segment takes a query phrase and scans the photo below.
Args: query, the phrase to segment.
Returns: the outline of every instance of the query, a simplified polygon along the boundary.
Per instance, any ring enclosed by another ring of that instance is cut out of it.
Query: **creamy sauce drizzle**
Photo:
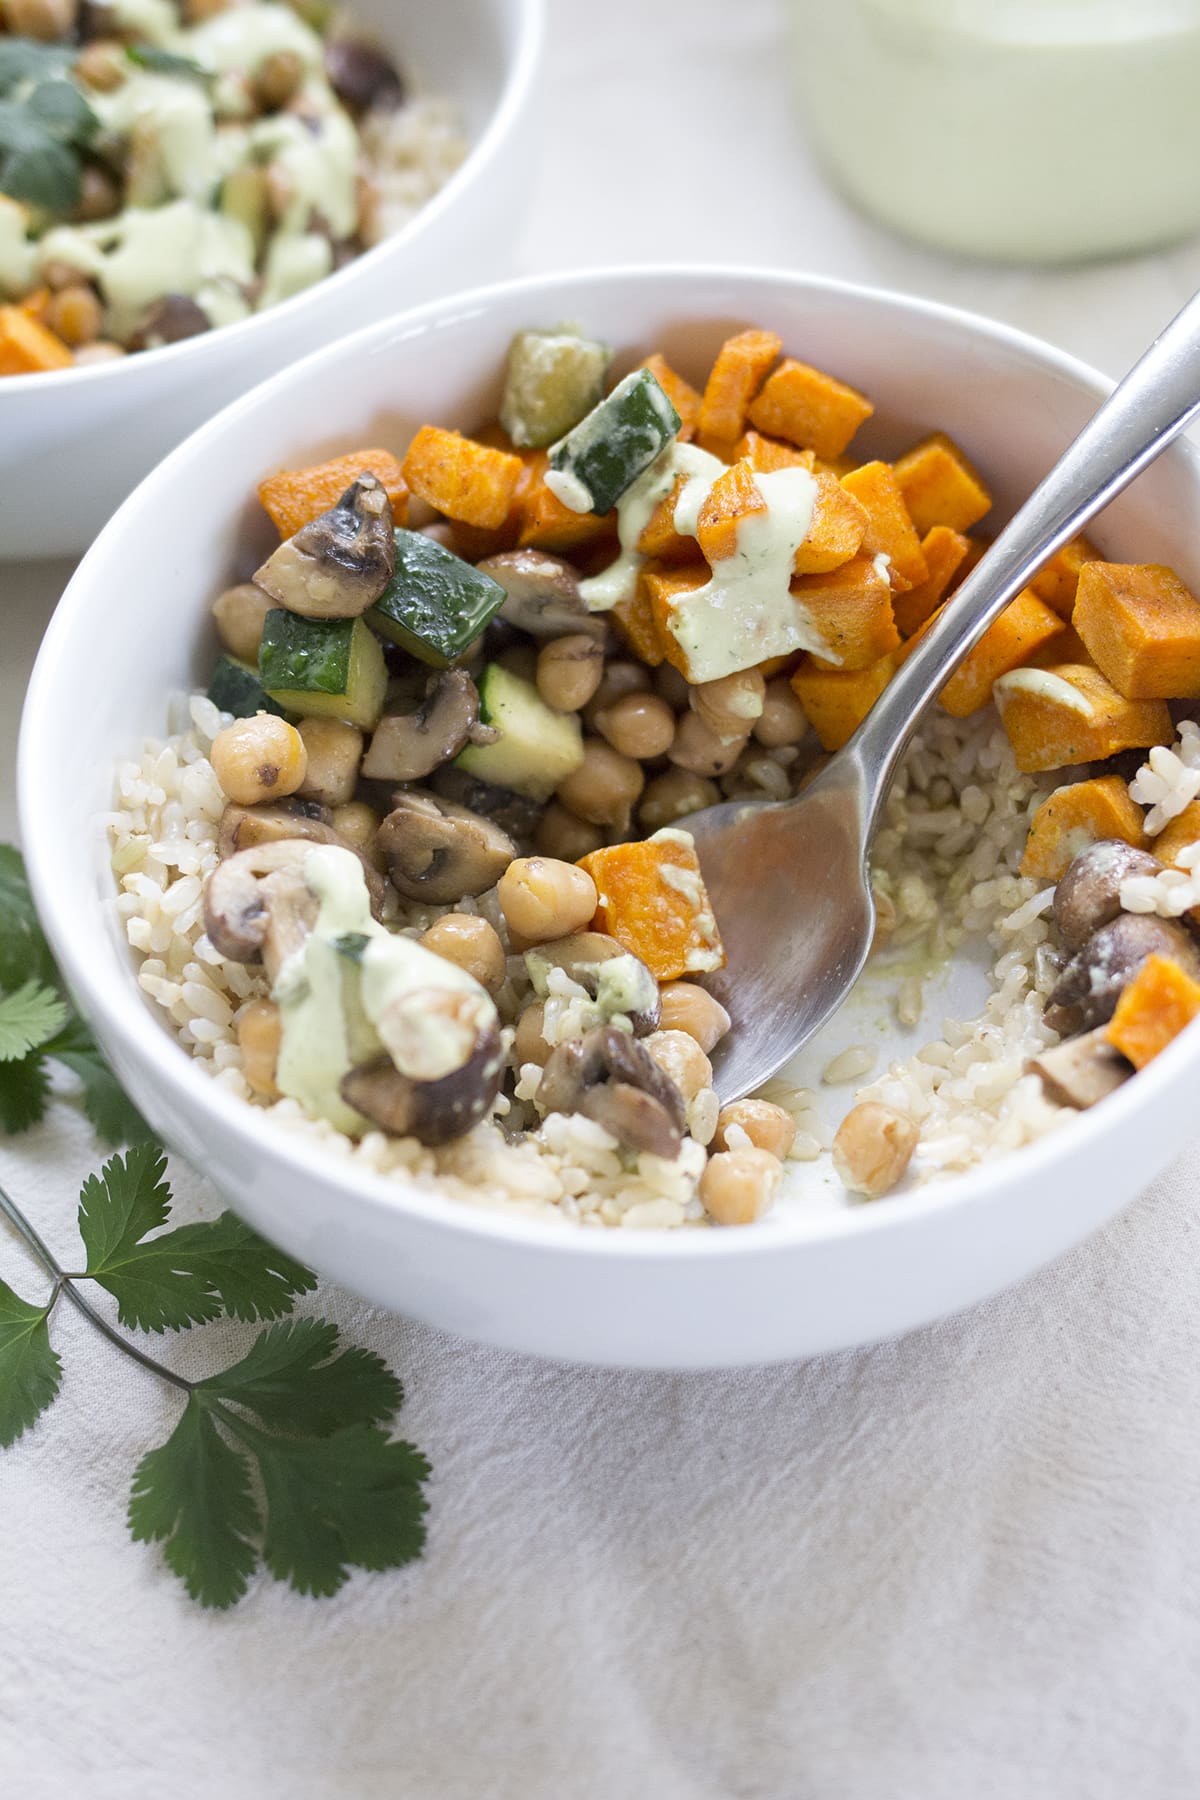
[[[635,595],[638,575],[647,558],[637,551],[636,545],[658,505],[667,498],[681,475],[689,477],[684,492],[698,479],[709,486],[726,467],[718,458],[692,445],[675,441],[634,481],[617,502],[618,534],[621,550],[616,560],[598,575],[580,582],[580,592],[590,611],[606,611]],[[678,504],[675,513],[676,529],[682,531]],[[695,526],[686,535],[696,536]]]
[[[1073,710],[1086,717],[1092,717],[1094,709],[1089,699],[1063,678],[1049,671],[1031,668],[1022,668],[1010,672],[998,678],[993,687],[993,695],[1002,700],[1006,694],[1023,692],[1053,704]]]

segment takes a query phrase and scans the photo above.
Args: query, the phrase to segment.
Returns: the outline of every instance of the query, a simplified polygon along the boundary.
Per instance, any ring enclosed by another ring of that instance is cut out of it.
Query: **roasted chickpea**
[[[273,1001],[261,998],[250,1003],[237,1019],[236,1028],[245,1079],[254,1093],[267,1098],[279,1098],[279,1092],[276,1082],[276,1073],[282,1030],[280,1008]]]
[[[252,583],[241,583],[222,592],[214,603],[212,611],[219,638],[224,648],[233,656],[250,663],[257,663],[264,622],[268,611],[276,604],[266,592]]]
[[[234,803],[248,806],[294,794],[304,781],[307,759],[304,743],[298,731],[283,719],[261,711],[251,717],[236,720],[217,735],[210,752],[210,761],[224,794]]]
[[[646,785],[638,810],[639,823],[648,831],[661,829],[692,813],[719,802],[721,795],[714,783],[688,770],[673,768],[654,776]]]
[[[562,804],[578,816],[593,824],[624,828],[634,804],[641,793],[645,778],[639,764],[618,752],[598,737],[584,740],[584,761],[558,786],[557,797]]]
[[[644,664],[630,660],[619,659],[608,662],[605,666],[601,680],[591,700],[584,709],[583,715],[586,725],[593,726],[596,714],[628,693],[649,692],[652,685],[650,671]]]
[[[726,1134],[733,1128],[744,1132],[754,1147],[767,1152],[781,1161],[786,1157],[795,1139],[797,1127],[794,1118],[781,1107],[756,1099],[741,1099],[723,1108],[718,1117],[714,1143],[719,1150],[730,1149]]]
[[[592,637],[578,632],[553,640],[543,646],[538,656],[536,672],[536,685],[543,700],[554,709],[565,712],[578,711],[592,699],[602,679],[604,664],[603,647]]]
[[[426,948],[469,973],[490,993],[495,994],[503,984],[506,976],[506,955],[499,936],[487,920],[475,915],[450,913],[442,916],[421,937],[420,942]]]
[[[712,1086],[712,1068],[708,1058],[694,1037],[682,1030],[660,1029],[642,1038],[642,1044],[665,1074],[675,1083],[686,1101],[691,1101],[701,1089]]]
[[[54,258],[48,260],[41,265],[41,279],[44,285],[54,291],[70,286],[86,284],[89,278],[86,272],[62,259]]]
[[[746,742],[748,729],[739,736],[724,737],[715,732],[695,711],[684,714],[679,724],[672,747],[668,753],[669,760],[679,767],[709,778],[725,774],[735,765]]]
[[[74,29],[79,9],[78,0],[6,0],[5,19],[9,29],[14,35],[49,42],[66,38]]]
[[[600,829],[575,815],[557,801],[551,801],[543,813],[535,832],[535,848],[540,854],[574,863],[603,845],[603,835]]]
[[[753,736],[764,748],[776,748],[800,742],[808,731],[808,721],[802,705],[786,678],[776,678],[766,684],[762,710],[753,727]]]
[[[96,164],[86,164],[81,171],[80,195],[71,217],[77,222],[95,222],[112,217],[119,209],[121,202],[121,191],[115,178],[105,169]]]
[[[687,1033],[707,1056],[730,1028],[731,1022],[728,1012],[711,994],[696,984],[684,981],[676,981],[660,986],[660,1025],[663,1030]]]
[[[535,1002],[524,1009],[516,1025],[514,1047],[518,1066],[527,1063],[545,1064],[551,1052],[551,1047],[543,1037],[544,1015],[544,1002]]]
[[[667,753],[674,739],[676,726],[675,714],[665,701],[655,694],[629,693],[596,713],[594,721],[596,730],[621,754],[639,760],[649,760]]]
[[[513,860],[497,883],[497,898],[509,928],[527,943],[547,942],[582,929],[591,921],[597,906],[597,890],[590,874],[574,865],[548,857],[535,856]]]
[[[832,1160],[835,1171],[846,1188],[872,1198],[879,1197],[894,1187],[906,1171],[919,1137],[918,1125],[906,1114],[879,1102],[861,1102],[849,1110],[838,1129],[832,1147]]]
[[[68,345],[75,348],[94,342],[99,338],[103,322],[103,308],[93,288],[81,285],[73,285],[64,288],[50,296],[45,309],[45,323]]]
[[[279,110],[297,93],[304,80],[304,66],[297,52],[284,49],[272,52],[263,61],[253,76],[252,85],[254,95],[261,108],[267,112]]]
[[[763,1216],[770,1207],[781,1180],[782,1168],[778,1159],[763,1150],[755,1148],[720,1152],[710,1157],[699,1182],[699,1196],[706,1210],[718,1225],[748,1225]]]
[[[361,853],[374,866],[386,872],[387,859],[376,843],[376,836],[383,816],[366,802],[352,801],[333,809],[332,826],[346,842]]]
[[[691,687],[679,670],[669,663],[664,661],[653,671],[652,680],[654,691],[670,705],[675,712],[680,711],[689,704]]]
[[[745,739],[763,712],[765,682],[758,668],[748,668],[715,680],[695,685],[690,694],[690,707],[718,737]]]
[[[131,69],[124,47],[116,39],[97,39],[83,47],[74,65],[74,74],[83,84],[98,92],[111,92],[124,83]]]

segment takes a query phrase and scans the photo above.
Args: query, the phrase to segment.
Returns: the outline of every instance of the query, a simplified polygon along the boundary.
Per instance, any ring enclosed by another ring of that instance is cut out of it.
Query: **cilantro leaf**
[[[0,39],[0,96],[25,81],[44,81],[64,72],[79,53],[76,46],[59,43],[45,43],[25,37],[7,36]]]
[[[83,1105],[86,1115],[100,1138],[111,1144],[138,1144],[152,1139],[153,1133],[117,1080],[95,1042],[90,1029],[76,1016],[44,1047],[44,1052],[71,1070],[83,1084]]]
[[[10,994],[0,996],[0,1063],[22,1060],[30,1051],[43,1045],[63,1024],[67,1016],[67,1004],[52,990],[31,979]]]
[[[87,1273],[119,1264],[136,1248],[141,1237],[167,1223],[171,1194],[165,1180],[165,1155],[157,1143],[132,1147],[125,1155],[114,1155],[105,1163],[100,1173],[88,1176],[80,1192],[78,1224],[87,1254]]]
[[[0,100],[0,191],[42,209],[59,214],[69,213],[77,202],[81,189],[81,172],[77,149],[88,142],[98,129],[98,119],[79,91],[64,79],[44,80],[21,98]]]
[[[303,1319],[280,1324],[260,1334],[250,1351],[240,1362],[199,1384],[203,1390],[251,1409],[266,1426],[283,1432],[324,1436],[351,1424],[380,1422],[394,1415],[403,1400],[403,1387],[380,1357],[359,1348],[349,1348],[334,1356],[338,1335],[336,1327],[321,1320]]]
[[[148,72],[196,80],[208,84],[213,78],[212,73],[193,59],[149,44],[127,46],[126,54],[130,60]]]
[[[0,1063],[0,1129],[10,1135],[19,1134],[41,1120],[44,1115],[49,1094],[49,1082],[42,1055],[35,1051],[18,1061]]]
[[[191,1393],[179,1423],[165,1443],[142,1458],[135,1472],[128,1512],[129,1531],[137,1542],[165,1542],[164,1557],[193,1599],[206,1606],[224,1609],[243,1596],[258,1557],[255,1541],[262,1525],[251,1491],[246,1457],[224,1440],[203,1400]]]
[[[0,989],[8,991],[31,979],[49,987],[58,985],[58,973],[47,942],[38,921],[20,852],[10,845],[0,843]],[[5,46],[0,39],[0,54]]]
[[[10,1446],[56,1398],[61,1384],[62,1368],[60,1358],[50,1345],[48,1330],[49,1304],[38,1306],[22,1300],[7,1284],[0,1280],[0,1447]]]

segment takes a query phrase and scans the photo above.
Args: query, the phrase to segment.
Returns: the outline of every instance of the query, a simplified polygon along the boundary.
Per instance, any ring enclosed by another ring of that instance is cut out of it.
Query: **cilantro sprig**
[[[77,53],[72,47],[13,37],[0,42],[0,192],[59,216],[70,212],[81,197],[81,155],[100,128],[97,116],[79,89],[66,78],[69,65]]]

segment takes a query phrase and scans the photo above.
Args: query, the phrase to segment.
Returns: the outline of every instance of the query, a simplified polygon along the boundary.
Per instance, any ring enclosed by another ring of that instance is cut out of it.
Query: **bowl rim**
[[[242,346],[253,334],[296,317],[317,294],[335,304],[339,293],[352,284],[364,267],[399,253],[436,222],[472,186],[513,127],[530,98],[544,48],[548,0],[511,0],[516,15],[513,47],[503,88],[479,139],[469,145],[466,156],[436,193],[399,229],[310,286],[268,308],[231,323],[153,350],[97,364],[12,375],[0,380],[0,407],[6,395],[15,398],[116,381],[145,366],[144,358],[154,370],[172,369],[208,353],[214,344]]]
[[[610,266],[528,276],[462,291],[375,322],[313,352],[237,399],[189,435],[132,493],[108,522],[73,574],[47,628],[27,690],[18,740],[18,809],[27,868],[38,909],[60,967],[86,1018],[100,1017],[130,1063],[152,1062],[184,1113],[210,1117],[254,1156],[311,1179],[317,1168],[321,1182],[383,1221],[399,1214],[412,1224],[528,1249],[637,1265],[717,1256],[742,1260],[800,1253],[856,1234],[907,1231],[964,1207],[983,1207],[1011,1185],[1013,1155],[1032,1177],[1072,1156],[1082,1133],[1104,1138],[1126,1129],[1135,1110],[1172,1084],[1188,1063],[1200,1061],[1200,1029],[1187,1030],[1137,1076],[1094,1110],[1018,1150],[888,1199],[886,1205],[855,1204],[812,1214],[795,1233],[583,1230],[564,1220],[532,1218],[476,1207],[389,1175],[358,1167],[347,1181],[345,1163],[310,1137],[267,1125],[247,1102],[221,1087],[174,1038],[140,995],[133,969],[113,969],[112,996],[77,951],[69,919],[61,915],[54,872],[59,859],[52,829],[39,822],[54,819],[54,809],[39,804],[51,759],[41,757],[62,715],[54,694],[58,643],[70,637],[73,613],[88,605],[88,566],[100,548],[123,533],[126,518],[176,480],[176,471],[240,425],[243,417],[269,407],[275,394],[332,364],[358,357],[383,340],[405,340],[527,294],[535,307],[563,288],[621,289],[649,283],[679,282],[693,295],[708,283],[805,292],[925,318],[1007,351],[1069,381],[1099,405],[1115,383],[1091,366],[1030,333],[959,307],[887,288],[764,266],[664,262]],[[1182,436],[1163,455],[1187,463],[1200,492],[1200,452]]]

